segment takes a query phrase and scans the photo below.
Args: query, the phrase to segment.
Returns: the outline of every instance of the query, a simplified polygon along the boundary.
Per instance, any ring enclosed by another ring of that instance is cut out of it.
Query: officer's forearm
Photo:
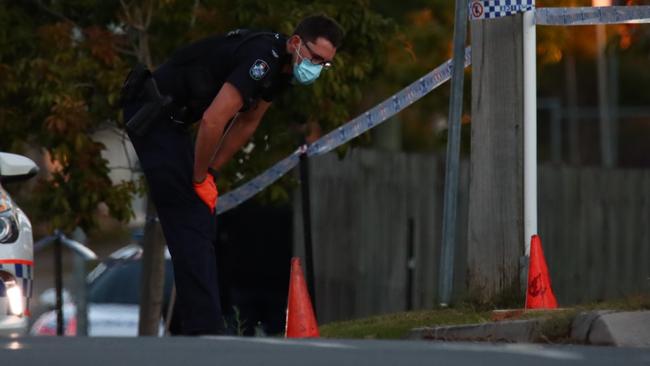
[[[251,137],[259,124],[260,120],[250,120],[239,118],[234,121],[234,124],[225,137],[211,165],[212,169],[220,170],[223,165],[229,161],[232,157]]]
[[[193,178],[195,182],[201,182],[206,177],[208,168],[213,160],[226,123],[240,110],[243,104],[241,95],[237,89],[231,84],[226,82],[210,105],[203,114],[200,124],[196,142],[195,150]]]
[[[208,121],[202,118],[199,128],[196,141],[193,178],[195,182],[201,182],[205,178],[209,166],[215,155],[218,143],[222,136],[224,124],[227,122],[220,119],[213,121]]]

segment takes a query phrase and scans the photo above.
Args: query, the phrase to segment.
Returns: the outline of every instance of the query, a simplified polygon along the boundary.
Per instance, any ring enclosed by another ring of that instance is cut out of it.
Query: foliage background
[[[44,152],[47,173],[40,176],[33,190],[21,196],[30,203],[23,204],[30,216],[51,227],[93,229],[98,205],[104,205],[113,217],[124,222],[132,216],[130,195],[142,192],[142,182],[125,182],[113,186],[108,176],[107,161],[99,154],[105,147],[92,139],[92,133],[108,125],[120,125],[121,118],[116,102],[120,86],[130,66],[139,60],[156,67],[177,47],[210,34],[219,33],[239,27],[274,30],[289,34],[302,16],[322,12],[336,18],[347,32],[331,73],[327,71],[313,87],[296,87],[277,101],[253,139],[254,149],[241,152],[223,173],[219,183],[222,193],[242,183],[294,150],[305,138],[312,139],[342,124],[424,74],[450,57],[453,25],[453,2],[446,0],[335,0],[331,1],[263,0],[140,0],[40,0],[20,1],[0,0],[0,150],[21,153],[31,151]],[[555,28],[538,30],[539,97],[557,97],[566,106],[566,61],[569,54],[575,61],[579,104],[596,106],[594,27]],[[648,105],[650,74],[647,67],[650,47],[650,29],[641,25],[608,27],[608,49],[619,54],[620,104]],[[448,87],[443,87],[400,114],[397,138],[403,150],[414,152],[445,152]],[[639,136],[648,136],[648,119],[620,126],[620,141],[632,141],[629,153],[621,155],[621,166],[649,166],[646,144]],[[589,138],[594,129],[586,124],[586,137],[581,141],[582,159],[571,163],[597,164],[597,135]],[[274,202],[286,200],[292,184],[290,176],[265,192],[260,199]],[[470,82],[466,84],[463,148],[468,152]],[[540,157],[547,160],[548,140],[544,115],[540,115]],[[589,6],[589,1],[538,1],[538,6]],[[376,146],[373,133],[354,140],[353,145]]]

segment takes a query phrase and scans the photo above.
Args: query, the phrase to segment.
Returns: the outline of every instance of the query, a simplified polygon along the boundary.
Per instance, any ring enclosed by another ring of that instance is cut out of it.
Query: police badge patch
[[[263,60],[257,59],[252,66],[249,71],[249,73],[252,79],[256,80],[260,80],[266,75],[270,68],[268,64],[264,61]]]

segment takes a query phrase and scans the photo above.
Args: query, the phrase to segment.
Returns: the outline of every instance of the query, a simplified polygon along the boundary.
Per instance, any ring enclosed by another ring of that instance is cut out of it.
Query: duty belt
[[[171,97],[162,95],[159,90],[155,81],[147,67],[141,64],[137,64],[129,73],[122,87],[121,92],[120,103],[122,107],[132,103],[139,102],[143,103],[139,110],[126,122],[126,130],[139,136],[143,136],[147,134],[155,121],[165,114],[169,114],[175,108]]]

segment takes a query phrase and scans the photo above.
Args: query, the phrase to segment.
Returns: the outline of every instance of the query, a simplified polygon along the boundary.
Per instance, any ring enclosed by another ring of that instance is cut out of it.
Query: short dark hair
[[[295,29],[294,34],[300,36],[305,42],[315,42],[317,38],[322,37],[330,41],[335,48],[339,48],[342,42],[344,32],[341,26],[333,19],[325,15],[320,14],[318,15],[314,15],[304,18]]]

